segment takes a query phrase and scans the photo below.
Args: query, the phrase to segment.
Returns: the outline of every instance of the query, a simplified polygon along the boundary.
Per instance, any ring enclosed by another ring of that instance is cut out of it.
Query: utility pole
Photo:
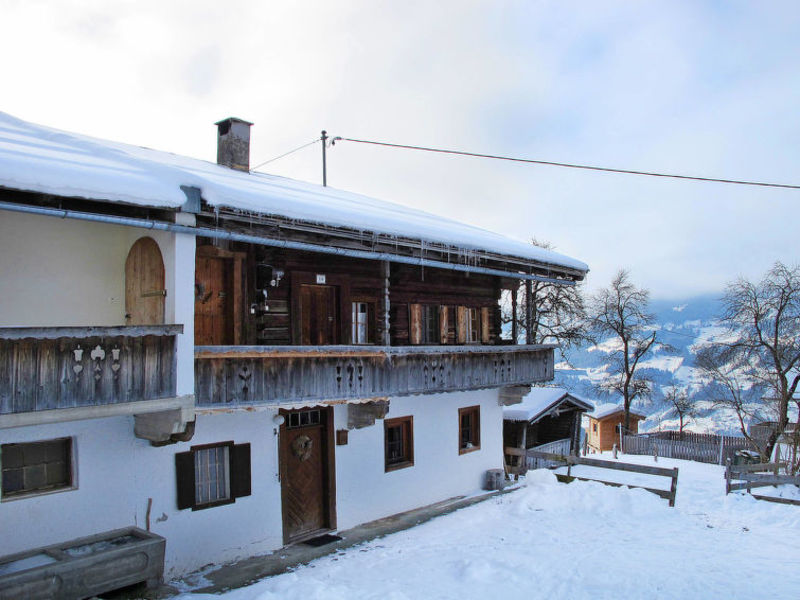
[[[326,142],[328,138],[326,130],[321,130],[322,152],[322,160],[323,182],[323,186],[327,186],[326,167]]]

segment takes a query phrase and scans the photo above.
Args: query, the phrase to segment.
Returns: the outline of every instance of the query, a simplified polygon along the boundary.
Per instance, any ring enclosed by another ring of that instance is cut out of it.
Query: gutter
[[[448,263],[422,258],[408,257],[382,252],[331,247],[303,242],[275,239],[262,236],[232,232],[223,230],[189,226],[158,221],[82,212],[70,210],[30,206],[0,201],[0,209],[16,212],[61,218],[103,223],[212,238],[294,250],[305,251],[371,260],[383,261],[462,272],[475,273],[570,286],[575,286],[575,281],[547,277],[484,267]]]

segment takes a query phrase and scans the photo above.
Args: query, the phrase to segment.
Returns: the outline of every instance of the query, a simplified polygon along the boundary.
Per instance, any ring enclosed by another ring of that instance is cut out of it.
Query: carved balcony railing
[[[183,331],[183,325],[155,325],[151,326],[0,328],[0,415],[24,413],[58,409],[110,405],[172,397],[176,391],[176,369],[175,336]]]
[[[422,347],[306,346],[203,346],[195,348],[195,398],[198,406],[241,406],[285,403],[299,401],[363,399],[526,385],[553,379],[553,346],[519,346],[426,346]]]

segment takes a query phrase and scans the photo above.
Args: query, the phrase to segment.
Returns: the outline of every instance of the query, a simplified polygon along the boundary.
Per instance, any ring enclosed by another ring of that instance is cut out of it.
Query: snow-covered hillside
[[[738,433],[738,422],[734,414],[714,407],[710,400],[704,399],[709,383],[694,366],[694,358],[699,348],[711,342],[730,341],[730,334],[715,321],[720,309],[719,296],[700,296],[676,301],[652,301],[650,307],[657,319],[655,326],[659,341],[670,346],[669,350],[657,349],[641,363],[639,372],[651,378],[655,383],[652,400],[635,404],[636,411],[649,415],[641,426],[642,430],[677,427],[678,419],[673,409],[664,403],[663,394],[674,384],[698,396],[698,416],[690,421],[688,429],[699,432]],[[610,353],[617,348],[615,339],[607,339],[596,345],[570,352],[570,365],[563,361],[556,364],[556,382],[576,393],[599,403],[616,400],[608,397],[599,397],[595,387],[608,374]]]

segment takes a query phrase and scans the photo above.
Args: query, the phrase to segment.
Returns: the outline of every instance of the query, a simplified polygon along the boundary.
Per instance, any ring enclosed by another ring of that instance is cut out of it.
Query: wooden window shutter
[[[409,304],[409,338],[410,344],[418,345],[422,343],[422,306],[419,304]]]
[[[250,443],[246,444],[240,444],[232,446],[230,452],[230,490],[232,499],[251,495],[251,460]]]
[[[489,307],[481,307],[481,330],[480,334],[482,343],[488,343],[490,338],[489,333]]]
[[[456,325],[457,339],[457,343],[462,344],[466,343],[467,339],[467,327],[468,311],[466,306],[457,306],[457,321]]]
[[[439,306],[439,314],[440,344],[448,344],[448,306]]]
[[[175,454],[177,485],[177,504],[179,510],[195,507],[195,484],[194,461],[194,456],[192,452],[184,452]]]

